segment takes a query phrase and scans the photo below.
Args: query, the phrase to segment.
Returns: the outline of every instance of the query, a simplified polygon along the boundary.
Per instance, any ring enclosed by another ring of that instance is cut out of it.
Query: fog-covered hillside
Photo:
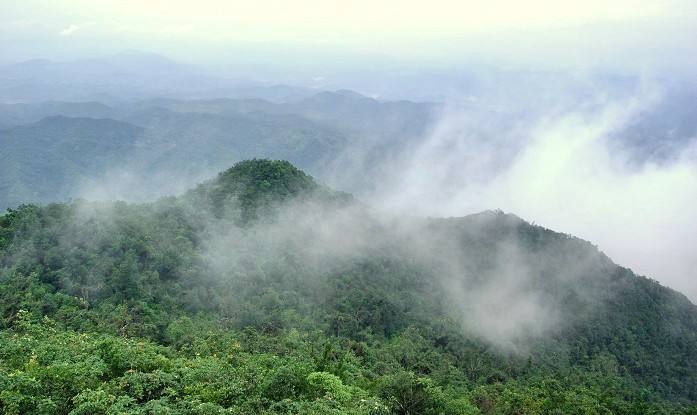
[[[141,205],[84,202],[21,207],[0,218],[0,271],[3,329],[0,335],[0,380],[4,389],[0,402],[6,412],[33,413],[40,407],[59,413],[127,412],[155,408],[184,414],[201,407],[212,413],[309,413],[409,413],[436,414],[593,411],[606,413],[679,412],[694,403],[697,343],[697,308],[680,294],[617,265],[588,242],[527,223],[514,215],[491,211],[461,218],[433,219],[382,216],[349,195],[325,188],[287,162],[256,160],[242,162],[179,197]]]

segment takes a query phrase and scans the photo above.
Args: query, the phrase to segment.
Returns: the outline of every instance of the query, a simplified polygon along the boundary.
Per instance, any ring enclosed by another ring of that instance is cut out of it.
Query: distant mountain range
[[[84,195],[85,187],[109,175],[141,176],[136,187],[130,182],[121,186],[119,196],[137,200],[148,195],[175,193],[235,161],[253,157],[285,158],[317,174],[330,171],[338,157],[351,147],[394,146],[396,142],[406,143],[424,134],[435,119],[438,106],[434,104],[402,102],[381,102],[346,91],[320,93],[292,103],[275,103],[259,99],[234,100],[230,99],[198,100],[155,99],[111,106],[97,102],[48,102],[0,105],[0,142],[3,146],[0,191],[0,206],[11,207],[23,201],[44,203]]]
[[[194,66],[182,64],[156,54],[133,51],[126,51],[105,57],[63,62],[45,60],[33,60],[0,66],[0,102],[17,103],[53,100],[64,101],[99,101],[107,103],[164,96],[188,99],[205,97],[262,98],[275,101],[304,98],[318,91],[308,88],[294,87],[283,85],[270,85],[244,79],[224,79]]]
[[[0,207],[11,207],[23,201],[46,202],[94,194],[139,200],[155,195],[176,193],[236,161],[254,157],[266,157],[287,159],[340,188],[361,193],[375,185],[372,178],[381,175],[386,162],[409,152],[437,128],[442,115],[453,109],[444,104],[403,101],[380,101],[346,90],[321,92],[288,102],[274,102],[260,98],[240,99],[223,98],[197,99],[154,98],[135,101],[105,103],[96,101],[47,101],[27,103],[0,104],[0,135],[1,151]],[[697,107],[689,104],[697,101],[697,89],[672,89],[660,103],[627,122],[625,129],[613,132],[609,143],[630,154],[635,163],[670,161],[697,137]],[[481,140],[494,142],[538,118],[526,111],[500,110],[470,104],[458,110]],[[515,151],[516,143],[507,141],[506,152]],[[84,141],[94,142],[93,146],[83,150]],[[153,58],[153,65],[162,61]]]

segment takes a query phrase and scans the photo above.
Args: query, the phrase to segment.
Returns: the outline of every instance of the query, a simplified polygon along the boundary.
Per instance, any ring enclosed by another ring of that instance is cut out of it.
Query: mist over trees
[[[165,195],[177,195],[240,160],[259,157],[288,160],[334,188],[350,192],[381,210],[428,216],[458,216],[499,208],[596,243],[616,261],[697,299],[692,233],[697,232],[697,222],[685,207],[697,193],[697,128],[694,101],[696,88],[687,81],[601,73],[520,71],[484,68],[434,75],[414,73],[412,81],[444,93],[437,102],[395,101],[342,89],[327,91],[319,87],[295,87],[239,80],[244,92],[227,90],[222,79],[211,78],[212,91],[165,95],[140,89],[148,85],[150,61],[167,59],[132,53],[112,56],[100,63],[94,82],[77,77],[75,90],[92,91],[97,101],[70,102],[70,94],[57,95],[61,102],[28,97],[0,105],[0,141],[3,161],[0,165],[0,207],[75,199],[149,201]],[[30,81],[51,75],[60,84],[70,83],[63,72],[10,70],[3,82]],[[128,96],[112,98],[98,92],[110,87],[108,71],[115,66],[129,73],[118,89]],[[608,225],[634,230],[632,239]],[[205,88],[193,78],[183,84]]]
[[[697,0],[487,0],[374,1],[270,0],[0,0],[0,415],[697,415]]]
[[[498,210],[460,218],[432,219],[385,215],[349,195],[324,187],[286,161],[253,160],[239,163],[182,195],[143,204],[80,201],[43,206],[23,205],[0,217],[0,275],[3,330],[0,334],[0,402],[5,413],[271,413],[442,414],[483,413],[607,413],[686,412],[697,398],[694,355],[697,348],[697,308],[682,295],[615,264],[590,243],[531,224]]]

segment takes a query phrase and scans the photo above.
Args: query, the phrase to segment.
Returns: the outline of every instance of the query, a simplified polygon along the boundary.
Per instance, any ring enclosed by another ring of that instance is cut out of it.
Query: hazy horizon
[[[59,1],[30,0],[19,2],[4,1],[0,7],[0,32],[2,36],[2,62],[16,62],[32,59],[73,60],[135,49],[166,55],[180,61],[238,75],[277,75],[286,70],[307,76],[325,76],[346,71],[385,69],[460,70],[472,64],[485,64],[518,69],[551,70],[589,70],[639,74],[661,75],[668,71],[682,78],[695,80],[697,61],[692,44],[697,35],[697,4],[688,0],[650,1],[625,0],[611,3],[596,1],[566,4],[545,0],[522,3],[499,0],[485,4],[480,2],[443,0],[425,3],[415,1],[355,2],[340,4],[308,0],[292,3],[269,0],[254,3],[205,0],[194,3],[183,1]]]

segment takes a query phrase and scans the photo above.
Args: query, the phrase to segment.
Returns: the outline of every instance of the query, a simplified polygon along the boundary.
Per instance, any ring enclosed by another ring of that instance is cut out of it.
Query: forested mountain
[[[398,151],[411,141],[424,134],[434,119],[437,105],[407,102],[382,102],[344,91],[333,93],[324,93],[292,103],[274,103],[260,99],[177,100],[173,99],[152,99],[109,106],[95,102],[51,102],[24,104],[8,104],[0,106],[0,157],[3,161],[0,196],[0,208],[14,207],[23,202],[50,202],[91,195],[90,188],[99,187],[109,196],[140,200],[180,191],[240,160],[255,157],[264,157],[285,159],[323,177],[336,170],[342,155],[353,149],[384,157],[391,150]],[[92,148],[83,148],[85,140],[95,141]]]
[[[456,104],[378,100],[350,91],[295,90],[291,87],[275,86],[273,90],[249,88],[237,98],[155,98],[74,102],[54,101],[0,104],[0,157],[3,161],[1,186],[9,191],[0,192],[0,208],[13,207],[22,202],[49,202],[94,195],[93,188],[101,189],[102,197],[141,201],[168,194],[175,194],[234,163],[247,158],[264,157],[285,159],[338,188],[368,197],[380,192],[382,184],[398,182],[402,169],[438,158],[440,165],[458,170],[465,159],[476,176],[492,177],[510,165],[549,127],[544,120],[591,117],[607,104],[592,87],[578,100],[569,99],[546,107],[493,97],[485,101],[467,101]],[[659,98],[636,110],[599,139],[600,146],[606,146],[614,169],[639,171],[654,165],[666,165],[690,156],[697,134],[697,114],[692,104],[697,94],[693,85],[666,82]],[[123,138],[103,145],[116,153],[102,154],[93,160],[108,161],[126,155],[122,162],[94,164],[89,157],[75,157],[62,153],[79,147],[84,137],[95,137],[95,124],[105,140],[114,135]],[[627,80],[608,81],[626,94]],[[448,154],[458,154],[457,160],[446,162]],[[64,143],[47,149],[44,142]],[[70,119],[95,118],[91,122]],[[21,145],[13,145],[21,135]]]
[[[590,243],[528,223],[513,215],[492,211],[460,218],[431,219],[384,216],[347,194],[324,187],[286,161],[253,160],[241,162],[182,195],[144,204],[76,202],[43,206],[23,205],[0,216],[0,391],[0,408],[6,414],[148,414],[348,414],[694,413],[697,394],[697,307],[682,295],[614,263]]]
[[[144,129],[123,122],[109,119],[75,118],[60,116],[51,116],[34,123],[19,126],[0,131],[0,206],[6,207],[15,206],[23,202],[45,202],[55,200],[63,200],[67,197],[77,195],[73,193],[83,180],[97,175],[120,164],[126,158],[131,157],[138,139]]]

